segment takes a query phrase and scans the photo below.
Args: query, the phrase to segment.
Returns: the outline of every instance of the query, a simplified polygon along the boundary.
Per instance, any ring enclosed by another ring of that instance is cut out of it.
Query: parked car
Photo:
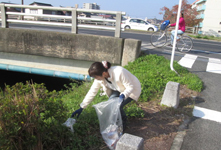
[[[157,28],[156,26],[151,24],[148,22],[141,19],[131,18],[129,19],[128,19],[124,21],[122,21],[121,26],[121,28],[126,29],[135,29],[139,30],[152,31],[156,31],[158,30],[158,26]]]

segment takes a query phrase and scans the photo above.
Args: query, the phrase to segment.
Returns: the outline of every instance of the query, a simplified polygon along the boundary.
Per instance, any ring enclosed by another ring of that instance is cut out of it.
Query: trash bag
[[[62,124],[64,125],[69,128],[70,128],[71,132],[74,132],[73,126],[76,122],[76,120],[72,118],[68,118],[65,123]]]
[[[92,106],[95,108],[99,121],[100,128],[100,132],[104,140],[107,145],[111,150],[115,149],[117,141],[119,140],[123,133],[123,127],[122,120],[120,112],[120,104],[122,103],[122,99],[121,99],[118,97],[116,97],[104,102],[99,103]]]

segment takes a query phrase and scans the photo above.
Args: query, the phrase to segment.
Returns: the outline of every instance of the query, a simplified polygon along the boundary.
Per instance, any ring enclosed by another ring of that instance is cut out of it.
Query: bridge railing
[[[0,3],[1,13],[1,19],[0,19],[2,26],[2,28],[6,28],[8,27],[8,23],[13,23],[32,24],[43,25],[64,26],[71,27],[71,32],[77,34],[78,32],[78,27],[87,28],[101,29],[108,30],[115,30],[115,37],[120,37],[121,33],[121,27],[122,15],[123,15],[127,14],[125,12],[117,11],[96,10],[90,9],[69,8],[59,7],[34,6],[29,5],[25,5],[7,4]],[[71,16],[60,15],[46,14],[35,14],[31,13],[15,12],[10,12],[6,10],[10,8],[28,9],[37,10],[42,10],[60,11],[64,11],[71,12]],[[116,19],[104,19],[98,18],[82,17],[78,17],[78,13],[83,13],[81,12],[88,13],[105,14],[116,15]],[[62,21],[64,22],[59,22],[39,21],[38,19],[34,20],[30,20],[18,19],[20,18],[24,18],[24,16],[29,16],[41,18],[53,18],[57,20],[59,19],[64,20],[69,20],[68,22]],[[103,26],[84,24],[77,23],[83,20],[84,21],[90,21],[107,22],[114,23],[115,25],[111,27],[112,26]],[[9,15],[14,16],[21,16],[19,17],[15,17],[11,18],[8,17]]]

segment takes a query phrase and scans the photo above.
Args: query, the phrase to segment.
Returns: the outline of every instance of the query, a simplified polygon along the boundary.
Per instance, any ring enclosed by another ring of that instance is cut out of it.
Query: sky
[[[30,3],[37,2],[45,3],[50,4],[55,7],[63,6],[64,7],[72,6],[73,8],[77,3],[79,8],[83,8],[83,3],[97,3],[97,5],[100,5],[100,9],[102,10],[119,11],[126,12],[126,16],[127,15],[131,17],[146,19],[144,18],[151,19],[155,18],[159,19],[163,19],[163,15],[160,15],[160,9],[165,6],[171,9],[173,6],[179,4],[179,0],[24,0],[24,5],[29,5]],[[12,3],[21,4],[21,0],[6,0],[1,2],[8,2]],[[188,0],[188,3],[192,4],[195,0]]]

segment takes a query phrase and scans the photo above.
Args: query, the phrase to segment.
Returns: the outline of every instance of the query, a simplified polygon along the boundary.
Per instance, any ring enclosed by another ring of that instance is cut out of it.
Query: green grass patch
[[[166,59],[162,56],[152,55],[147,55],[139,58],[135,61],[124,67],[127,69],[139,79],[141,83],[142,88],[142,92],[140,97],[140,101],[147,101],[153,99],[151,98],[162,96],[162,94],[166,85],[169,81],[177,82],[181,84],[186,85],[191,89],[197,91],[201,91],[203,87],[203,84],[201,80],[195,75],[191,73],[185,68],[181,66],[176,62],[174,62],[174,69],[180,74],[178,75],[173,71],[171,71],[170,66],[170,61]]]
[[[221,41],[221,37],[210,36],[206,35],[196,34],[198,35],[189,35],[190,37],[200,39],[205,39],[212,40]]]

